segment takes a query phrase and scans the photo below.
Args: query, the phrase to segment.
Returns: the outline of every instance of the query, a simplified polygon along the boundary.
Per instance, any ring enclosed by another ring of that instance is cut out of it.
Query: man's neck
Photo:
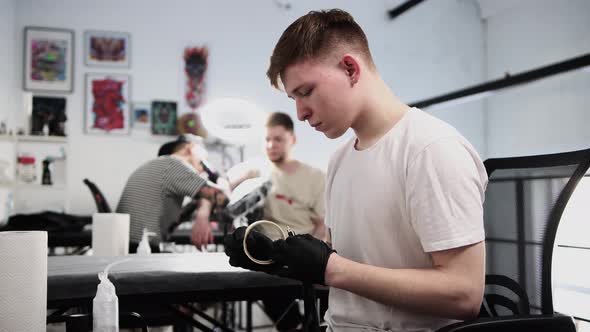
[[[188,158],[187,158],[184,156],[178,153],[174,153],[169,156],[179,160],[188,162]]]
[[[392,128],[396,125],[410,107],[402,102],[394,95],[386,84],[379,77],[370,89],[371,93],[364,109],[359,114],[352,127],[355,132],[357,139],[354,147],[358,150],[363,150],[372,146]]]
[[[202,169],[195,169],[195,167],[191,162],[190,158],[188,156],[181,154],[178,153],[170,155],[172,157],[182,161],[188,166],[192,169],[199,173],[202,172]]]
[[[284,161],[272,163],[282,171],[288,174],[294,174],[297,169],[299,165],[298,161],[294,159],[289,158],[287,159],[282,160]]]

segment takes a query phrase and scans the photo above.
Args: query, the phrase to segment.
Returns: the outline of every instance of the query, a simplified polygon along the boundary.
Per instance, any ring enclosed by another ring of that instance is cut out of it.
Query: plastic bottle
[[[108,278],[108,272],[112,266],[129,260],[130,259],[125,259],[109,264],[104,271],[99,273],[98,277],[100,281],[95,298],[93,300],[93,332],[119,332],[119,313],[118,298],[116,294],[115,288]]]
[[[26,156],[25,155],[17,157],[18,166],[17,170],[18,176],[20,180],[26,183],[31,183],[35,181],[36,177],[35,158],[32,156]]]
[[[42,185],[52,185],[53,183],[51,176],[51,173],[50,166],[53,161],[52,158],[48,157],[42,161],[43,166],[42,171]]]
[[[149,241],[149,236],[154,236],[157,234],[153,232],[149,232],[147,228],[144,228],[143,231],[142,238],[138,246],[137,250],[137,254],[140,255],[147,255],[151,254],[151,249]]]

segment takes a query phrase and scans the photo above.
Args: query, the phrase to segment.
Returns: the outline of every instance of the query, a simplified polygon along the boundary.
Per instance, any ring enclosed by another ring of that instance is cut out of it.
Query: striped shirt
[[[206,182],[194,169],[191,165],[186,162],[171,156],[162,156],[144,164],[131,174],[123,191],[116,212],[130,214],[130,243],[138,243],[141,239],[144,227],[158,235],[149,242],[161,241],[166,239],[170,225],[177,222],[185,196],[194,197]]]

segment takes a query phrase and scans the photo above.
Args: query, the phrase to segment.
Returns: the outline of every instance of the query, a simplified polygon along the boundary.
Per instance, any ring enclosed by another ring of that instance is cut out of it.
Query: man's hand
[[[276,263],[284,266],[284,270],[279,272],[279,275],[299,280],[305,282],[320,284],[325,284],[325,272],[329,257],[335,251],[324,242],[308,234],[289,236],[286,240],[278,240],[274,242],[273,259]]]
[[[202,199],[199,202],[199,207],[196,212],[194,221],[191,233],[191,241],[199,251],[203,249],[201,248],[209,243],[213,242],[213,236],[209,222],[209,219],[211,207],[211,204],[208,200]]]
[[[275,263],[268,265],[262,265],[252,262],[249,257],[247,257],[243,249],[243,243],[246,227],[244,226],[236,229],[233,233],[226,235],[224,241],[225,253],[230,259],[230,265],[256,271],[261,271],[273,274],[277,274],[281,267]],[[259,260],[268,260],[277,255],[273,254],[274,248],[274,244],[271,239],[259,232],[253,230],[248,235],[246,243],[250,255]]]

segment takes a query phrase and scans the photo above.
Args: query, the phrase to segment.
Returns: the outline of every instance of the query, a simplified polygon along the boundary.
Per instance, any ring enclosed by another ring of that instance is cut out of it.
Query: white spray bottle
[[[99,273],[98,277],[100,281],[95,298],[93,300],[93,331],[98,332],[119,332],[119,313],[118,298],[116,295],[115,288],[108,278],[108,273],[111,267],[129,260],[130,259],[125,259],[108,264],[104,271]]]
[[[142,238],[138,246],[137,250],[137,254],[140,255],[147,255],[151,254],[151,249],[149,241],[149,236],[153,236],[157,235],[157,234],[153,232],[149,232],[147,228],[144,228],[143,231]]]

